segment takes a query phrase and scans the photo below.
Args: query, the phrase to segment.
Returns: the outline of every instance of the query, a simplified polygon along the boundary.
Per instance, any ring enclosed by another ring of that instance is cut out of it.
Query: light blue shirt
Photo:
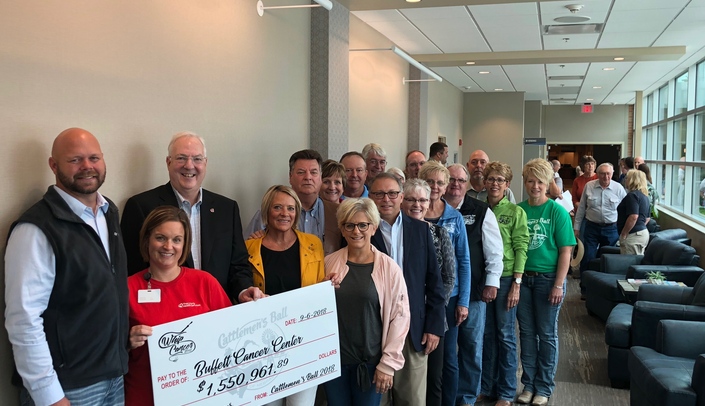
[[[396,220],[391,225],[384,220],[380,220],[380,228],[385,246],[389,255],[402,269],[404,268],[403,263],[404,254],[403,249],[403,229],[402,214],[398,213]]]
[[[574,225],[574,230],[579,230],[581,223],[585,219],[596,224],[611,223],[616,223],[618,218],[617,207],[621,201],[626,195],[624,188],[616,181],[610,180],[610,184],[605,188],[602,187],[597,179],[588,182],[585,187],[575,216]]]
[[[172,187],[173,190],[180,208],[186,213],[189,219],[191,230],[192,239],[191,242],[191,254],[194,264],[194,269],[202,269],[201,264],[201,239],[202,234],[201,229],[201,210],[203,193],[202,192],[202,187],[199,191],[198,198],[194,205],[180,195],[178,191]]]
[[[8,241],[5,259],[5,298],[7,306],[5,312],[5,324],[13,350],[16,367],[23,379],[24,384],[36,404],[53,404],[65,396],[53,365],[52,359],[44,331],[42,315],[46,309],[53,289],[56,274],[54,252],[46,236],[36,225],[29,223],[20,223],[13,230]],[[107,255],[110,256],[107,222],[105,216],[110,204],[101,195],[97,195],[98,210],[96,212],[54,185],[56,190],[68,205],[71,211],[77,215],[99,235]]]
[[[362,195],[358,198],[367,198],[368,196],[368,189],[366,185],[363,185],[363,190]],[[345,200],[347,197],[343,195],[342,194],[341,199]]]

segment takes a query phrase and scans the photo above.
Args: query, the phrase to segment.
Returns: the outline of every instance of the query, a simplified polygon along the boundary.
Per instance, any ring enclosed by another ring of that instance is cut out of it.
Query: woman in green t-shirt
[[[526,164],[523,171],[524,184],[529,199],[518,204],[527,214],[528,231],[530,235],[524,274],[521,286],[520,299],[517,310],[520,332],[523,392],[517,399],[518,403],[545,406],[555,387],[554,379],[558,360],[558,315],[564,297],[565,279],[568,271],[573,247],[576,243],[569,214],[562,206],[547,197],[547,189],[553,177],[553,169],[548,161],[541,159],[533,159]]]

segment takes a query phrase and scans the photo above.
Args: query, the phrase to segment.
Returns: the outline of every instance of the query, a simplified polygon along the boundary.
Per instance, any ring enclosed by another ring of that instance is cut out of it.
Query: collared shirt
[[[487,191],[484,187],[481,191],[477,191],[473,189],[472,185],[469,185],[468,189],[466,193],[467,195],[477,199],[486,203],[487,199]],[[516,204],[515,198],[511,189],[507,188],[505,191],[504,196],[512,203]]]
[[[191,254],[194,264],[194,269],[202,269],[201,264],[201,238],[202,234],[201,227],[201,210],[203,193],[202,192],[202,187],[199,191],[197,202],[193,205],[180,194],[177,190],[172,187],[173,190],[180,208],[186,213],[189,219],[191,230],[192,239],[191,244]]]
[[[624,188],[617,182],[610,180],[610,184],[605,188],[601,187],[598,179],[588,182],[585,186],[575,218],[574,225],[574,230],[579,230],[581,223],[584,219],[597,224],[616,223],[618,216],[617,211],[617,207],[621,201],[626,195]]]
[[[324,238],[325,224],[324,204],[319,196],[310,211],[302,208],[299,219],[298,230],[307,233],[316,235],[322,242]],[[261,211],[257,210],[246,229],[243,232],[244,239],[248,239],[255,231],[264,230],[264,225],[261,216]]]
[[[481,224],[483,252],[485,261],[485,271],[486,273],[485,286],[499,287],[499,281],[503,271],[503,257],[504,253],[503,246],[503,242],[496,216],[492,210],[488,207],[482,226]]]
[[[562,194],[563,191],[563,181],[558,172],[554,172],[554,178],[555,182],[559,189]]]
[[[46,309],[52,292],[56,274],[54,252],[46,236],[36,225],[29,223],[20,223],[13,230],[8,241],[5,259],[6,302],[12,303],[20,309],[13,312],[6,311],[6,326],[16,327],[8,330],[13,349],[17,370],[21,375],[29,392],[36,404],[53,404],[65,396],[53,366],[51,354],[45,338],[42,315]],[[55,186],[56,190],[73,212],[98,233],[109,257],[110,251],[108,241],[108,231],[105,215],[110,205],[98,192],[97,199],[99,210],[94,214],[92,210],[70,195]],[[16,326],[23,326],[20,332]]]
[[[362,195],[358,198],[367,198],[368,196],[368,189],[366,185],[363,185],[363,190]],[[342,195],[341,198],[341,200],[343,200],[347,198],[346,196]]]
[[[380,230],[389,256],[403,269],[403,228],[402,215],[400,212],[393,224],[390,224],[384,220],[380,220]]]

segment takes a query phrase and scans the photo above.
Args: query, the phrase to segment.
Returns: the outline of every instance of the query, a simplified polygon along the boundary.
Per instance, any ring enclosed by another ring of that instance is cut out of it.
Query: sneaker
[[[531,404],[533,406],[546,406],[548,403],[549,398],[539,395],[537,395],[533,397],[533,400]]]
[[[525,390],[517,397],[516,402],[522,404],[528,404],[532,401],[533,395],[533,393]]]

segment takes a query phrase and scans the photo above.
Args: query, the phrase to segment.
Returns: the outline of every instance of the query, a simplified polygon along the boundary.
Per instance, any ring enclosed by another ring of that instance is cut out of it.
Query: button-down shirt
[[[574,230],[579,230],[581,223],[584,219],[597,224],[603,224],[616,223],[617,219],[617,207],[621,201],[626,195],[624,188],[617,182],[610,180],[610,184],[605,188],[601,187],[598,179],[588,182],[585,186],[575,218],[574,225]]]
[[[54,251],[45,234],[36,225],[28,223],[20,223],[13,230],[8,241],[5,259],[6,302],[18,307],[18,311],[6,312],[6,326],[15,326],[7,331],[12,344],[17,369],[23,378],[26,387],[36,404],[53,404],[65,396],[53,366],[51,354],[45,338],[42,315],[46,309],[52,292],[56,275]],[[73,212],[98,233],[108,256],[110,255],[107,222],[105,216],[110,204],[100,194],[96,195],[98,209],[95,214],[91,208],[86,206],[72,196],[55,186],[56,190]]]
[[[399,213],[395,221],[391,225],[384,220],[380,220],[380,228],[385,246],[390,257],[403,269],[403,225],[401,212]]]
[[[194,269],[201,269],[201,222],[202,190],[199,190],[198,198],[195,204],[192,204],[182,196],[172,187],[176,196],[177,202],[179,202],[179,206],[187,215],[189,219],[191,230],[192,239],[191,244],[191,254],[194,264]]]

